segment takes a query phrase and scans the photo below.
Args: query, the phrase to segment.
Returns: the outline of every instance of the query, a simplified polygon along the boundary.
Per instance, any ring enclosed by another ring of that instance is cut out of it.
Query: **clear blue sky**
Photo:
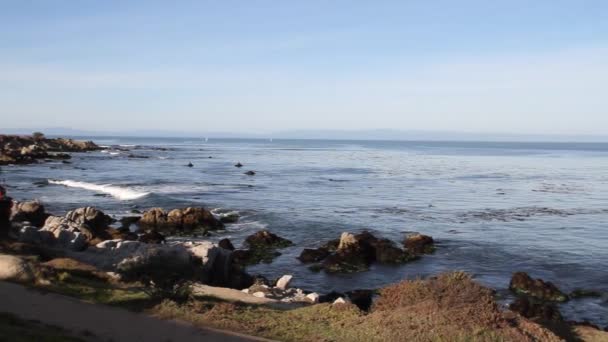
[[[68,127],[93,130],[152,129],[199,131],[266,132],[296,129],[368,129],[439,130],[477,132],[608,134],[608,1],[540,1],[192,1],[61,1],[0,0],[0,127]]]

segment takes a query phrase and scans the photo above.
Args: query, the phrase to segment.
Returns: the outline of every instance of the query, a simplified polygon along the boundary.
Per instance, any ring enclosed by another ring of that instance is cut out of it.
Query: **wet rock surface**
[[[400,248],[393,241],[386,239],[378,238],[369,232],[365,231],[358,234],[342,233],[340,240],[333,240],[316,249],[304,249],[298,258],[302,262],[306,263],[319,262],[318,264],[311,266],[311,270],[323,270],[329,273],[348,273],[359,272],[368,270],[372,263],[393,264],[401,264],[416,259],[416,255]]]
[[[546,282],[541,279],[534,279],[524,272],[517,272],[514,273],[510,282],[509,289],[515,293],[532,297],[543,301],[564,302],[569,299],[567,295],[561,291],[551,282]]]
[[[198,230],[207,231],[224,229],[224,224],[217,219],[209,210],[201,207],[195,208],[189,207],[182,209],[174,209],[168,212],[161,208],[153,208],[144,212],[138,223],[139,226],[147,229],[177,231],[188,232]]]
[[[403,243],[405,247],[410,253],[418,255],[419,254],[427,254],[431,253],[435,251],[435,247],[433,238],[429,236],[417,233],[407,236]]]
[[[46,138],[42,135],[27,136],[25,135],[0,135],[0,165],[17,164],[26,164],[35,163],[41,160],[66,159],[71,157],[64,152],[85,152],[89,151],[100,150],[101,148],[91,141],[79,141],[71,139],[62,138],[50,139]]]

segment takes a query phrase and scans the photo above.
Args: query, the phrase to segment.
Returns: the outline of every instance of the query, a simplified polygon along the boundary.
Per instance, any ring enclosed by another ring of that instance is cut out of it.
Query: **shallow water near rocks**
[[[238,223],[227,225],[227,230],[213,235],[212,240],[227,237],[238,247],[246,236],[264,228],[293,241],[295,246],[282,250],[283,254],[272,263],[249,267],[250,272],[276,278],[284,274],[294,274],[293,285],[309,290],[324,292],[377,287],[406,278],[414,278],[451,270],[469,271],[481,282],[497,289],[500,296],[508,300],[508,284],[512,272],[519,271],[553,282],[565,292],[580,288],[603,291],[603,297],[572,301],[561,306],[567,319],[588,320],[602,326],[608,325],[608,191],[608,144],[415,142],[285,140],[259,140],[172,138],[88,138],[109,148],[99,152],[74,154],[70,165],[56,162],[27,166],[3,167],[0,176],[7,183],[10,194],[17,199],[40,198],[51,212],[59,214],[77,207],[93,205],[115,216],[129,215],[132,209],[144,210],[151,207],[171,208],[196,205],[238,211],[242,217]],[[314,273],[296,259],[303,248],[314,247],[347,231],[358,232],[365,229],[400,243],[408,232],[416,231],[433,236],[438,242],[437,253],[402,266],[373,265],[369,272],[344,275]],[[254,176],[244,175],[249,169],[256,172]],[[238,162],[244,164],[242,168],[233,167]]]

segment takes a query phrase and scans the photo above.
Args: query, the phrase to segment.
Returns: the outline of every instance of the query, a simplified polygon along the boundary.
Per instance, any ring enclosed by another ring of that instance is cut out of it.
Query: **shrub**
[[[151,297],[157,299],[170,299],[179,302],[187,301],[191,296],[190,284],[196,275],[195,265],[184,263],[172,257],[161,255],[156,255],[149,258],[145,263],[141,263],[120,271],[121,276],[124,281],[137,281],[144,285],[144,291]]]

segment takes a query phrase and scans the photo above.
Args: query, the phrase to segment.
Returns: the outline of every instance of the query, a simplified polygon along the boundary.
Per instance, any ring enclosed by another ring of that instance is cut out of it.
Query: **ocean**
[[[2,167],[0,175],[14,199],[40,199],[51,213],[62,215],[70,209],[91,205],[117,217],[129,215],[132,209],[144,210],[153,207],[203,206],[212,209],[240,212],[241,220],[210,239],[230,238],[238,248],[245,237],[261,229],[267,229],[296,243],[271,263],[248,268],[249,272],[275,278],[284,274],[294,274],[293,285],[309,290],[322,292],[375,288],[407,278],[423,277],[450,270],[462,270],[472,273],[478,281],[496,289],[503,304],[512,299],[507,289],[512,272],[524,271],[535,277],[553,282],[565,292],[580,288],[605,292],[603,297],[574,300],[560,306],[567,319],[587,320],[602,326],[608,325],[608,143],[507,143],[485,142],[272,140],[175,138],[84,137],[105,146],[103,151],[73,155],[71,163],[51,162],[34,165]],[[314,273],[296,259],[304,247],[315,247],[328,240],[338,238],[343,231],[358,232],[366,229],[377,235],[400,242],[408,232],[420,232],[434,237],[438,244],[437,253],[401,266],[373,266],[369,272],[344,275]],[[253,176],[244,175],[249,169],[257,173]],[[245,167],[235,168],[240,161]]]

